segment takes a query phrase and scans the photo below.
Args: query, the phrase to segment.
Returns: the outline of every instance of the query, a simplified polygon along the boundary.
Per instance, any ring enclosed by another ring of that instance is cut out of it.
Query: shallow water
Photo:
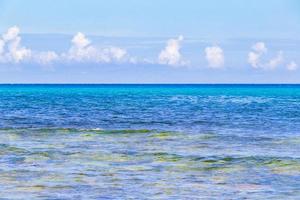
[[[294,85],[162,85],[33,85],[1,85],[0,93],[0,199],[300,199],[300,86]]]

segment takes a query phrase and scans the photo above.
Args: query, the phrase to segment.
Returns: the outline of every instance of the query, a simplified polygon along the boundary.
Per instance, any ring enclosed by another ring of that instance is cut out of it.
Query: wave
[[[156,130],[146,129],[111,129],[91,128],[64,128],[52,127],[50,128],[0,128],[0,132],[9,132],[20,133],[24,132],[39,133],[55,133],[59,132],[64,133],[88,133],[90,132],[100,134],[132,134],[145,133],[149,133],[160,132]]]

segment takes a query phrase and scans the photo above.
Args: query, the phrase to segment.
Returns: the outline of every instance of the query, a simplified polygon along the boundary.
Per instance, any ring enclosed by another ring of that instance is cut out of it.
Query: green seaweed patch
[[[236,160],[236,158],[230,157],[224,157],[222,158],[216,158],[206,159],[202,160],[203,163],[212,164],[220,164],[231,163]]]
[[[209,159],[207,160],[202,161],[205,163],[210,163],[208,164],[212,163],[216,163],[220,161],[213,159]]]
[[[300,173],[300,162],[296,160],[287,160],[275,159],[270,161],[269,161],[264,164],[272,171],[272,173],[278,174],[293,175],[299,175]]]
[[[213,166],[203,167],[204,172],[205,171],[216,171],[224,173],[230,173],[238,171],[241,171],[243,168],[244,170],[244,168],[240,166],[230,165],[211,165]]]
[[[42,135],[47,135],[55,133],[55,134],[59,133],[60,134],[68,134],[72,132],[75,132],[76,130],[77,129],[61,128],[41,128],[39,129],[30,129],[26,130],[31,132],[30,133]]]
[[[126,166],[123,166],[122,168],[123,170],[132,171],[140,171],[138,172],[146,171],[150,171],[152,168],[148,166],[134,165],[130,165]]]
[[[267,161],[264,163],[265,165],[270,166],[286,166],[290,164],[285,161],[280,159],[272,159],[274,160]]]
[[[205,134],[201,134],[200,133],[199,138],[203,140],[208,140],[216,138],[218,136],[214,133],[206,133]]]
[[[245,168],[242,164],[238,162],[234,162],[234,161],[239,158],[229,157],[220,157],[222,158],[216,157],[212,157],[214,158],[202,158],[194,159],[190,160],[189,164],[188,166],[184,166],[186,167],[186,171],[195,171],[210,172],[214,172],[231,173],[244,170]]]
[[[213,165],[209,166],[204,166],[190,167],[194,170],[206,172],[215,172],[228,173],[232,173],[244,170],[245,168],[243,166],[235,165]]]
[[[129,155],[124,154],[114,154],[96,153],[88,153],[90,154],[82,153],[77,153],[69,156],[69,159],[74,160],[85,161],[85,163],[96,163],[103,164],[105,163],[101,163],[98,161],[107,162],[127,162],[131,160]]]
[[[7,150],[10,152],[19,153],[24,153],[28,152],[26,149],[17,147],[10,146],[10,148],[9,146]]]
[[[155,156],[155,160],[159,162],[177,162],[183,159],[182,156],[181,156],[174,154],[169,154],[164,152],[160,152],[158,153],[154,153],[153,155]]]
[[[168,131],[165,132],[161,132],[153,134],[151,137],[161,139],[168,139],[174,135],[176,133],[172,132],[166,132]]]
[[[183,172],[204,172],[205,170],[206,169],[202,166],[194,165],[194,163],[188,162],[178,162],[178,164],[172,166],[171,165],[169,170],[172,171],[176,171],[180,173]]]
[[[221,159],[222,161],[227,162],[231,162],[235,160],[235,158],[231,157],[225,157]]]
[[[29,152],[26,149],[12,146],[10,146],[6,144],[0,144],[0,155],[8,154],[10,153],[23,154]]]
[[[47,189],[47,187],[43,185],[34,185],[32,186],[21,186],[16,188],[17,191],[20,192],[26,192],[30,193],[35,192],[40,192],[46,189]]]
[[[44,157],[50,158],[51,156],[49,152],[35,152],[31,154],[34,155]]]
[[[28,156],[25,158],[25,162],[28,163],[33,163],[47,161],[51,158],[45,156],[39,155],[30,155],[32,156]]]
[[[98,134],[92,133],[85,133],[80,135],[80,140],[84,141],[88,141],[95,140],[95,138],[96,138]]]
[[[146,133],[150,133],[153,131],[146,129],[127,129],[123,130],[105,130],[99,131],[96,133],[103,134],[131,134]]]
[[[85,138],[89,138],[94,136],[94,134],[89,133],[81,135]]]

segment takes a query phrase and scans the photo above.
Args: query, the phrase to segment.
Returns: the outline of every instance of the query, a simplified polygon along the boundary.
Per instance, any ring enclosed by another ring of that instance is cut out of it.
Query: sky
[[[228,0],[224,1],[216,0],[153,0],[149,1],[131,0],[42,0],[0,0],[0,83],[300,83],[300,0]]]

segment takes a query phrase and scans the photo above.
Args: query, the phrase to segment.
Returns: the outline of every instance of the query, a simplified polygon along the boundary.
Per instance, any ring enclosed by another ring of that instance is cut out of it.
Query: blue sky
[[[96,0],[45,0],[41,1],[33,0],[0,0],[0,31],[2,36],[0,40],[0,82],[5,83],[67,83],[210,83],[273,83],[277,82],[296,83],[300,82],[300,29],[300,2],[296,0],[229,0],[225,1],[215,0],[189,0],[185,1],[173,0],[153,0],[149,1],[131,0],[112,0],[108,1]]]

